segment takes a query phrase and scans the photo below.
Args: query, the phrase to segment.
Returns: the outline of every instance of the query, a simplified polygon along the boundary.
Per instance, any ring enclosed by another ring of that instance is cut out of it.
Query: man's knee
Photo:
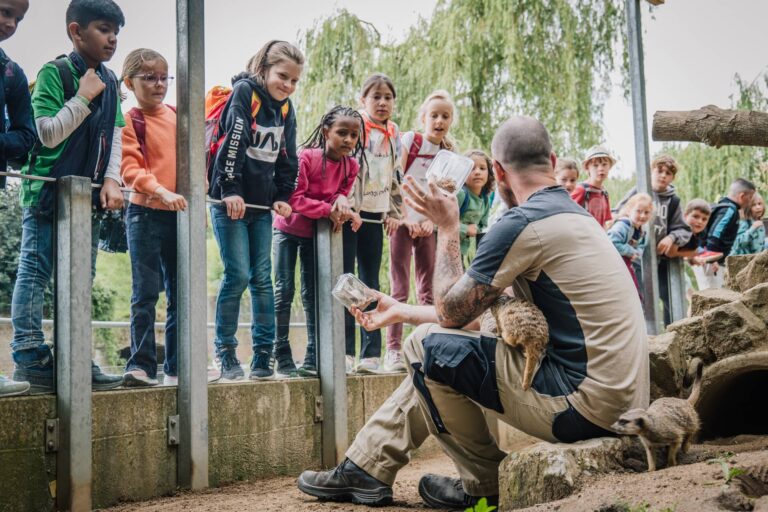
[[[423,341],[429,333],[430,329],[438,324],[430,323],[422,324],[417,327],[413,331],[403,344],[403,353],[407,366],[410,367],[413,362],[423,362],[424,350],[423,345]]]

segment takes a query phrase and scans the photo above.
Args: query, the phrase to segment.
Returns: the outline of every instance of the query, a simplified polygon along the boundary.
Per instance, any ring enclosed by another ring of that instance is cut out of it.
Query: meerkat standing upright
[[[506,295],[501,295],[491,307],[490,310],[496,321],[498,334],[506,344],[514,347],[519,346],[524,347],[526,361],[522,379],[522,387],[525,391],[530,388],[536,368],[543,355],[549,339],[548,324],[542,312],[533,303]]]
[[[677,398],[663,397],[654,401],[647,410],[635,409],[626,412],[612,425],[612,429],[620,434],[633,435],[638,435],[645,449],[648,462],[648,471],[655,471],[656,467],[652,446],[669,446],[667,467],[676,465],[676,457],[678,450],[687,451],[692,438],[700,427],[699,417],[694,407],[699,395],[703,370],[703,362],[697,358],[694,363],[696,375],[690,396],[687,400]]]

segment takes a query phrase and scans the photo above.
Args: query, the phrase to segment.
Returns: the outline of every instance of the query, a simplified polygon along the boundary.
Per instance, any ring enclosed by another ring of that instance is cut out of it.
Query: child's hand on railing
[[[281,201],[277,201],[273,203],[273,208],[276,213],[282,217],[287,218],[291,216],[292,210],[291,206],[287,202]]]
[[[118,182],[110,178],[105,178],[100,193],[100,202],[103,209],[112,210],[118,210],[122,208],[124,204],[124,198]]]
[[[386,217],[383,222],[385,227],[387,236],[391,237],[396,231],[400,225],[400,221],[393,217]]]
[[[155,195],[159,198],[162,203],[167,206],[173,211],[184,211],[187,206],[187,202],[184,197],[168,190],[164,187],[160,186],[155,190]]]
[[[332,211],[339,211],[342,215],[345,220],[349,219],[352,212],[347,196],[340,195],[335,201],[332,207]]]

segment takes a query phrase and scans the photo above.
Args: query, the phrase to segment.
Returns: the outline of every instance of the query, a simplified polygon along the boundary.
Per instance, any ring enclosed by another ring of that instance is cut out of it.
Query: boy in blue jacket
[[[0,112],[8,115],[0,125],[0,170],[5,171],[8,165],[8,159],[24,156],[32,147],[35,141],[35,133],[32,121],[32,111],[27,79],[22,69],[14,62],[10,60],[2,49],[0,49],[0,108]],[[29,5],[28,0],[0,0],[0,41],[4,41],[13,35],[28,9]],[[29,383],[12,381],[0,374],[0,396],[18,395],[27,393],[30,387]],[[0,177],[0,189],[5,187],[5,177]]]
[[[124,203],[120,189],[121,133],[124,122],[119,106],[119,98],[116,76],[102,64],[111,59],[116,48],[117,34],[125,22],[122,10],[111,0],[72,0],[66,12],[67,33],[75,48],[69,56],[44,65],[39,74],[32,96],[35,122],[40,142],[31,152],[28,164],[21,170],[26,174],[58,178],[75,174],[88,177],[103,187],[94,189],[94,205],[96,209],[120,209]],[[51,350],[45,343],[42,328],[43,296],[52,276],[55,192],[54,183],[24,180],[21,189],[21,203],[23,210],[21,252],[12,302],[12,319],[14,334],[11,344],[15,365],[14,380],[30,382],[32,391],[52,391],[54,386],[54,365]],[[106,375],[93,363],[92,370],[92,385],[94,390],[112,389],[122,384],[122,376]],[[100,221],[94,216],[93,237],[90,253],[94,270]]]

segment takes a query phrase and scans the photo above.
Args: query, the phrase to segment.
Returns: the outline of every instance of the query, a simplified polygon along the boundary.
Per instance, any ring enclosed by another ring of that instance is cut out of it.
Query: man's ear
[[[497,182],[505,181],[504,180],[504,176],[505,172],[503,168],[499,162],[495,160],[493,160],[493,164],[494,174]]]
[[[67,25],[67,30],[70,40],[75,41],[76,38],[80,40],[80,34],[81,26],[76,22],[72,22]]]
[[[556,169],[557,160],[557,156],[555,152],[553,150],[550,154],[550,160],[552,165],[552,169]]]

